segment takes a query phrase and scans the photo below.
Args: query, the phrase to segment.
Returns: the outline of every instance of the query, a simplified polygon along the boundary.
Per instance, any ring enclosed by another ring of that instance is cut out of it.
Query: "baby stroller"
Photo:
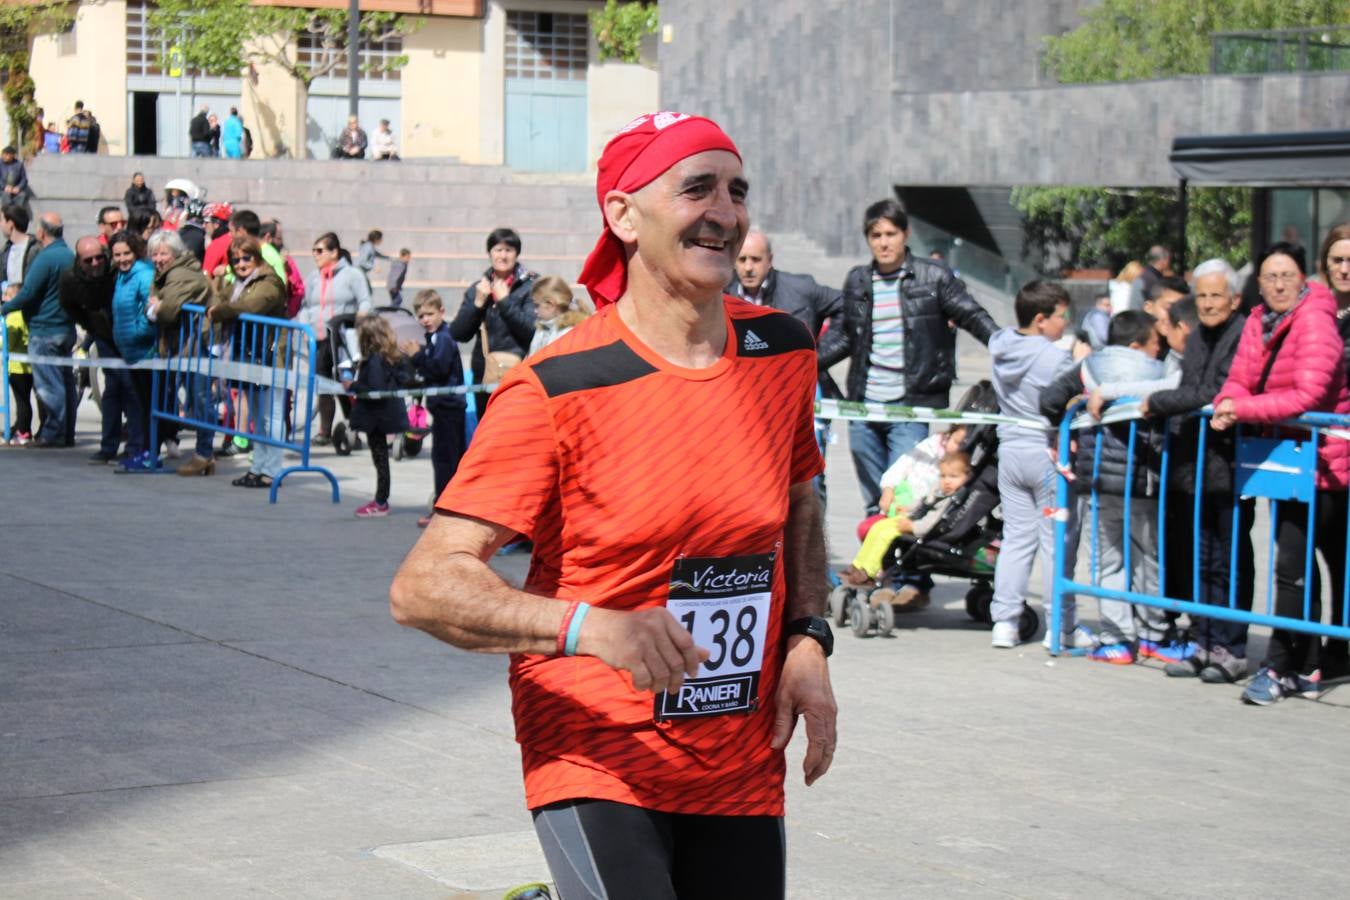
[[[332,317],[328,324],[329,340],[333,349],[334,370],[329,376],[339,381],[353,377],[361,360],[356,326],[357,314],[343,314]],[[395,458],[415,457],[421,450],[424,438],[431,431],[424,406],[415,400],[409,406],[409,429],[400,434],[395,450]],[[374,311],[389,322],[399,343],[409,339],[421,340],[422,330],[411,310],[400,307],[380,307]],[[347,422],[336,422],[333,427],[331,436],[333,448],[338,455],[346,456],[364,447],[360,437],[348,427]],[[348,403],[342,403],[344,414],[349,412]]]
[[[967,614],[977,622],[990,622],[989,611],[993,595],[992,581],[1003,524],[995,512],[999,502],[997,483],[997,444],[996,425],[970,426],[960,448],[971,459],[971,475],[966,484],[957,491],[948,510],[925,539],[901,534],[887,553],[879,580],[886,582],[902,571],[914,575],[939,575],[972,581],[965,600]],[[829,595],[827,612],[839,627],[848,625],[855,635],[863,638],[874,631],[884,636],[893,632],[896,610],[887,600],[872,600],[877,588],[840,584]],[[959,412],[995,412],[998,408],[990,383],[984,380],[971,388],[957,406]],[[1040,627],[1039,615],[1025,606],[1018,626],[1023,640],[1029,639]]]

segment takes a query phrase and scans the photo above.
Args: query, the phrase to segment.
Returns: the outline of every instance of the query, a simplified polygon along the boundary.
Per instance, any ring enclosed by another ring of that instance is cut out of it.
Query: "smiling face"
[[[312,252],[315,264],[320,268],[332,265],[338,258],[338,252],[336,248],[330,249],[320,242],[316,242],[313,247]]]
[[[242,280],[246,279],[252,275],[257,265],[257,260],[251,253],[239,252],[231,255],[229,260],[237,279]]]
[[[748,187],[739,158],[731,152],[716,150],[696,154],[680,161],[634,195],[611,191],[607,198],[607,215],[613,212],[620,216],[620,238],[638,244],[633,263],[670,295],[689,298],[720,297],[722,288],[730,281],[749,220],[746,202]],[[609,197],[624,199],[612,208],[608,207]]]
[[[1304,285],[1305,278],[1294,259],[1282,253],[1275,253],[1267,258],[1261,265],[1259,280],[1262,297],[1268,307],[1276,313],[1283,313],[1292,307]]]
[[[173,251],[165,244],[159,244],[150,252],[150,258],[155,267],[158,272],[162,272],[168,269],[174,259]]]
[[[881,218],[866,233],[866,239],[873,256],[877,270],[885,275],[898,269],[902,264],[904,259],[908,233],[889,219]]]
[[[1227,277],[1222,273],[1218,272],[1196,278],[1193,287],[1198,317],[1202,325],[1209,328],[1220,326],[1236,311],[1240,298],[1230,292]]]
[[[113,263],[120,272],[128,272],[132,267],[136,261],[136,255],[128,244],[124,242],[118,242],[112,245],[111,251]]]

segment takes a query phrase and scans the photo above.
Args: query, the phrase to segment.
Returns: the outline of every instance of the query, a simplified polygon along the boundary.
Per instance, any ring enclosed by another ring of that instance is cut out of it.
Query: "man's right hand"
[[[635,689],[642,691],[677,691],[687,677],[695,677],[701,663],[709,658],[709,651],[695,646],[692,637],[664,607],[632,611],[621,611],[590,608],[582,625],[577,646],[578,654],[597,657],[617,670],[630,672]]]

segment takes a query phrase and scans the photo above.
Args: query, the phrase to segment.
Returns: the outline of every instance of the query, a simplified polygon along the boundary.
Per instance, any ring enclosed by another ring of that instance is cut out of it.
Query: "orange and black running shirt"
[[[609,306],[510,372],[493,395],[470,448],[437,504],[439,510],[484,519],[532,538],[535,547],[524,590],[608,609],[633,610],[666,605],[677,558],[722,558],[775,554],[757,698],[753,711],[655,721],[653,692],[634,690],[630,676],[592,657],[514,655],[510,667],[513,713],[523,759],[527,805],[533,808],[568,799],[605,799],[666,812],[729,815],[783,815],[784,754],[770,750],[775,695],[783,654],[781,634],[785,593],[782,546],[790,486],[808,481],[823,470],[812,421],[817,368],[813,340],[806,328],[788,315],[725,296],[728,339],[722,358],[705,369],[675,367],[640,341]]]

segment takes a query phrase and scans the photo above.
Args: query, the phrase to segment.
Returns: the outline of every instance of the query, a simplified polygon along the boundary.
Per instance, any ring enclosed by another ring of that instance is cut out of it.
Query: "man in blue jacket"
[[[29,330],[29,355],[70,358],[75,342],[75,330],[72,322],[60,304],[59,285],[61,274],[73,265],[74,255],[63,239],[63,225],[59,214],[48,212],[41,216],[35,233],[42,249],[34,260],[18,294],[0,307],[0,318],[16,310],[22,311]],[[58,447],[74,445],[76,391],[74,369],[68,365],[33,365],[35,387],[43,419],[31,447]]]

